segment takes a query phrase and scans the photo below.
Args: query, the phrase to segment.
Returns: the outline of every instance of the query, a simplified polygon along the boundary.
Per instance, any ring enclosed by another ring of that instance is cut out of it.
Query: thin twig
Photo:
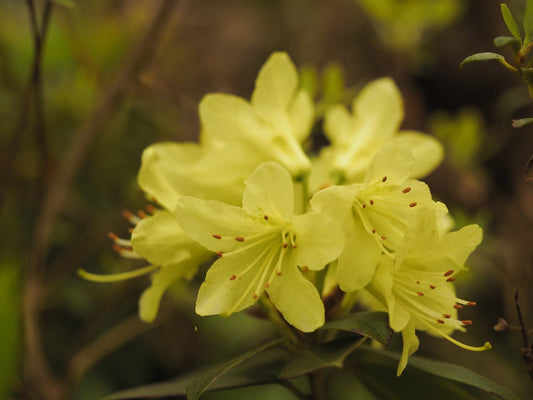
[[[137,73],[145,67],[153,56],[158,39],[171,16],[178,0],[162,0],[160,5],[147,31],[138,43],[112,81],[107,91],[75,134],[74,138],[66,152],[66,156],[62,164],[53,176],[45,189],[39,213],[35,223],[31,248],[29,253],[24,290],[24,312],[26,355],[26,380],[33,385],[40,396],[45,399],[61,398],[61,387],[51,373],[46,359],[41,341],[39,317],[42,300],[41,291],[41,275],[45,262],[49,240],[54,224],[75,176],[86,157],[93,142],[116,113],[131,82]]]
[[[517,315],[519,321],[520,329],[522,336],[523,344],[522,353],[526,366],[526,370],[529,375],[531,380],[533,381],[533,343],[529,345],[528,333],[525,327],[523,316],[520,305],[519,300],[519,287],[517,287],[514,298],[515,302],[515,307]]]

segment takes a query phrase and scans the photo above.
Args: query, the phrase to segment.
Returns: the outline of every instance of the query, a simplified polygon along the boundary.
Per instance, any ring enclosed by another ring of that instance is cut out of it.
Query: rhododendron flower
[[[429,189],[425,183],[409,178],[413,165],[413,159],[409,146],[399,139],[386,143],[370,163],[363,183],[343,186],[334,186],[318,192],[310,202],[315,209],[328,213],[342,222],[346,238],[345,247],[339,258],[337,268],[337,278],[340,288],[347,292],[361,289],[370,282],[382,253],[390,254],[399,248],[407,228],[411,222],[418,214],[416,210],[421,207],[428,207],[432,209],[439,210],[441,214],[446,212],[445,206],[432,200]]]
[[[209,250],[216,252],[220,258],[211,266],[199,291],[195,312],[201,315],[221,314],[226,316],[250,306],[265,292],[273,304],[290,324],[305,332],[313,331],[324,324],[324,306],[316,287],[301,273],[300,269],[318,270],[323,268],[338,256],[343,246],[343,236],[341,227],[327,215],[314,211],[294,216],[294,195],[292,177],[282,166],[274,162],[268,162],[259,166],[247,181],[241,207],[235,207],[215,200],[210,201],[184,196],[177,203],[176,214],[179,224],[187,234]]]

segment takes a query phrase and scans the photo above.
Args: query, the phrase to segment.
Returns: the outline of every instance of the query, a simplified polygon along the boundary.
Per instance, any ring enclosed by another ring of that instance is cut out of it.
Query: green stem
[[[270,300],[265,296],[261,296],[259,303],[263,309],[266,313],[269,319],[273,322],[281,336],[287,340],[286,344],[292,349],[299,349],[298,345],[299,341],[298,337],[289,325],[285,321],[274,307]]]

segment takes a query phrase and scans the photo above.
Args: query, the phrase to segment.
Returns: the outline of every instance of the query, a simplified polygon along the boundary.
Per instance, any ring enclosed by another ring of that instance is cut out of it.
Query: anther
[[[451,278],[447,278],[446,281],[448,282],[452,282],[456,280],[456,278],[454,277],[449,277]]]
[[[383,240],[386,240],[386,236],[381,236],[382,241]]]
[[[113,240],[117,240],[118,238],[118,237],[115,233],[109,232],[108,235],[109,238]]]
[[[252,298],[255,299],[259,298],[258,297],[258,295],[257,294],[253,294]]]
[[[448,319],[451,318],[451,314],[444,313],[446,314],[442,314],[444,318]]]
[[[459,304],[456,304],[453,306],[454,308],[460,310],[458,309],[463,309],[463,306]]]
[[[382,182],[386,182],[387,178],[387,176],[385,176],[382,178]]]
[[[376,229],[372,229],[372,233],[375,234],[376,233]]]
[[[363,203],[362,208],[366,208],[366,204],[364,204]]]
[[[420,296],[424,296],[424,293],[422,292],[417,292],[417,295]]]
[[[264,215],[264,219],[267,220],[269,219],[267,215]]]
[[[407,187],[402,190],[403,193],[407,193],[411,191],[411,188],[409,187]]]
[[[224,255],[223,254],[220,250],[219,252],[214,253],[220,258]]]
[[[375,203],[373,202],[375,201],[371,200],[369,201],[370,205],[373,205]]]
[[[293,244],[292,247],[293,248],[297,248],[297,244]]]
[[[416,281],[417,284],[420,284],[420,281]]]
[[[443,274],[445,275],[443,276],[448,276],[454,273],[454,270],[449,270]]]
[[[147,217],[147,214],[142,210],[138,210],[137,215],[142,219]]]
[[[244,238],[239,236],[234,238],[236,239],[234,240],[241,242],[245,241],[244,240]]]
[[[432,289],[435,289],[436,287],[436,285],[430,285],[428,286]]]
[[[435,320],[440,324],[444,324],[444,321],[440,319]]]
[[[303,273],[307,273],[309,271],[309,267],[307,266],[302,266],[301,269]]]
[[[212,236],[217,239],[221,239],[223,237],[219,234],[213,234]]]
[[[270,287],[270,283],[268,282],[265,283],[265,288],[269,288]]]
[[[278,276],[281,276],[283,274],[281,273],[283,272],[280,271],[276,272],[277,277]]]
[[[229,279],[231,280],[235,280],[236,279],[236,275],[232,275]]]
[[[409,208],[410,206],[411,208],[416,206],[417,204],[417,202],[413,202],[409,204]]]
[[[131,235],[133,233],[134,229],[132,228],[128,228],[128,231]]]
[[[157,211],[156,207],[151,204],[147,204],[145,207],[147,212],[151,214],[153,214]]]
[[[286,243],[283,243],[283,246],[281,247],[286,248],[288,247],[288,243],[284,242]]]
[[[470,320],[464,320],[463,319],[462,324],[466,326],[471,325],[472,325],[473,322]]]
[[[466,306],[476,306],[477,304],[477,303],[473,301],[470,301],[466,303]]]

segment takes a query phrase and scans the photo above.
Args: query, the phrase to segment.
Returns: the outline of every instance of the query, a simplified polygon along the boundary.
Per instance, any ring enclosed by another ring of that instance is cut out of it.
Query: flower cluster
[[[466,349],[481,350],[491,347],[488,343],[478,348],[467,346],[450,337],[455,330],[463,330],[471,321],[458,319],[457,310],[476,303],[456,298],[453,281],[468,257],[481,241],[482,233],[478,226],[471,225],[450,233],[446,205],[433,200],[428,185],[417,179],[432,171],[441,161],[443,153],[440,143],[423,133],[399,131],[403,115],[402,97],[391,78],[378,79],[368,84],[353,101],[351,111],[340,105],[329,107],[324,116],[324,132],[329,142],[317,155],[308,154],[311,129],[315,121],[314,104],[308,93],[299,87],[298,72],[286,53],[274,53],[260,70],[250,102],[238,97],[224,94],[208,94],[199,105],[202,130],[199,143],[163,143],[152,145],[144,151],[138,182],[149,199],[158,206],[151,209],[152,215],[127,216],[134,225],[130,241],[112,236],[121,254],[147,259],[150,265],[143,269],[114,277],[100,278],[86,272],[81,273],[90,279],[111,280],[152,272],[152,284],[140,298],[140,316],[150,322],[156,317],[161,297],[170,284],[179,279],[189,279],[196,274],[198,265],[214,259],[198,292],[196,312],[201,315],[230,315],[261,301],[271,303],[289,324],[303,332],[311,332],[324,325],[326,312],[323,300],[334,287],[347,294],[358,293],[368,307],[389,312],[390,328],[403,334],[404,348],[397,374],[405,368],[408,357],[418,348],[417,329],[441,336]],[[316,270],[328,275],[328,284],[318,283]]]

